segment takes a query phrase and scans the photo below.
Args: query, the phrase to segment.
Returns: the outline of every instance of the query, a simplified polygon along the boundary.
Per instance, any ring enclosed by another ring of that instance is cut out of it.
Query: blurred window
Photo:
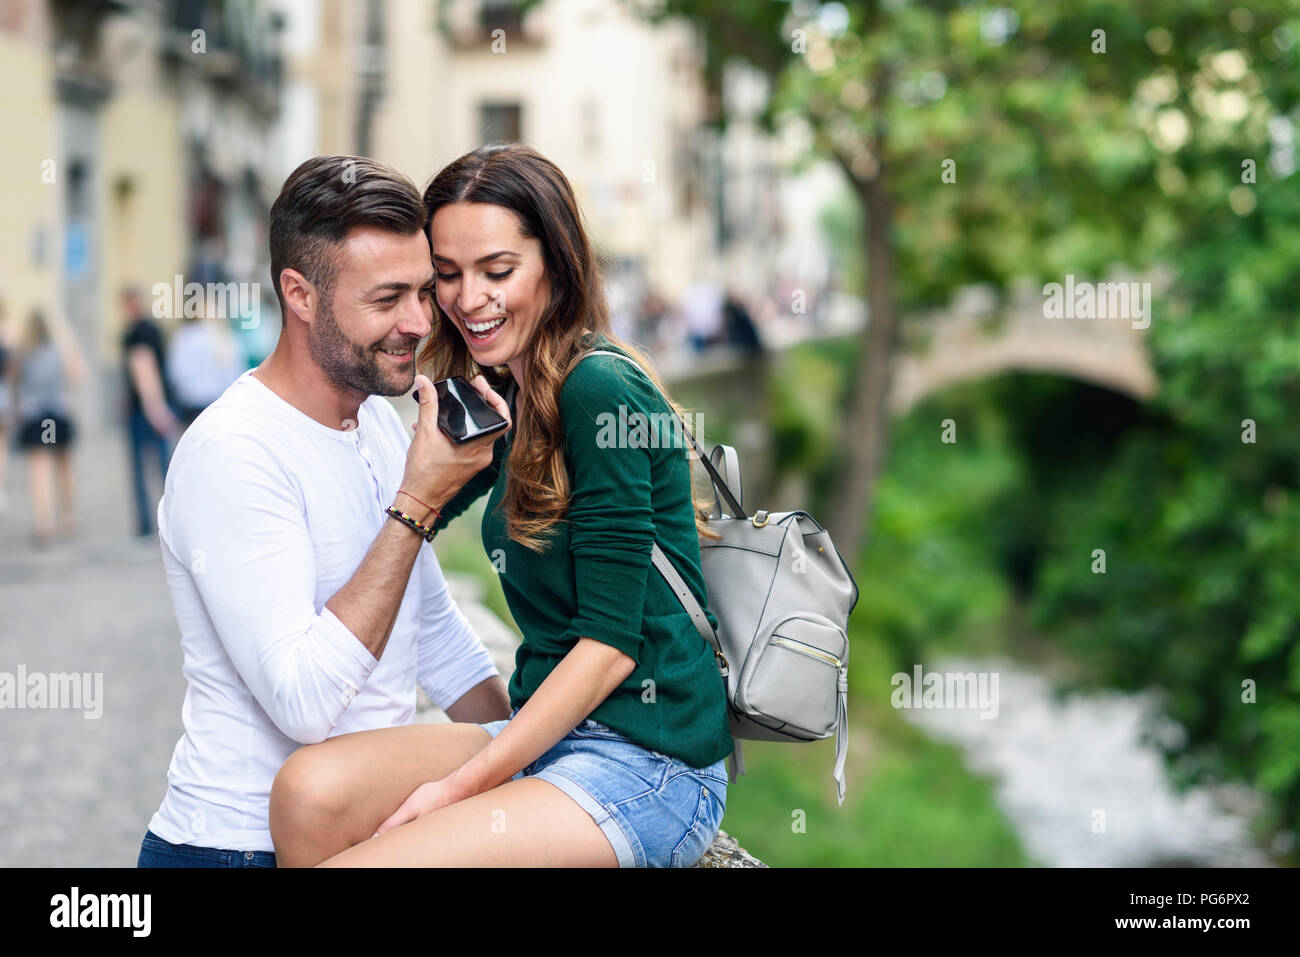
[[[522,20],[517,0],[483,0],[479,13],[479,23],[484,32],[489,33],[496,29],[506,30],[507,37],[519,35],[522,31]]]
[[[480,106],[480,142],[484,144],[520,141],[522,136],[522,109],[518,103],[513,104],[484,104]]]

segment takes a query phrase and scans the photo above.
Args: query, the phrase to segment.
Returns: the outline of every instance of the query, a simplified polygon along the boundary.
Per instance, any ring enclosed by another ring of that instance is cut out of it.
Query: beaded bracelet
[[[386,510],[387,514],[411,528],[419,534],[428,542],[432,542],[435,532],[432,528],[421,524],[411,516],[403,512],[395,506],[389,506]]]

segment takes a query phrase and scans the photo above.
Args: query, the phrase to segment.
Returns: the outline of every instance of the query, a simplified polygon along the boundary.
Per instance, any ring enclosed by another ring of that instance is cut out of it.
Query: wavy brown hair
[[[583,350],[584,329],[603,336],[633,357],[686,425],[682,408],[672,400],[644,353],[612,334],[598,259],[586,231],[569,181],[556,165],[528,146],[509,144],[482,147],[462,156],[437,173],[424,192],[425,226],[432,246],[431,221],[441,207],[458,202],[491,204],[508,209],[517,215],[523,236],[539,241],[550,297],[527,348],[526,381],[521,383],[514,439],[506,466],[507,482],[503,500],[509,538],[534,551],[544,551],[554,525],[566,517],[571,495],[563,448],[563,430],[558,403],[560,388]],[[470,378],[481,373],[498,392],[511,381],[508,367],[479,368],[455,323],[443,312],[435,297],[433,331],[417,359],[417,366],[433,380],[458,375]],[[705,537],[717,537],[705,524],[706,504],[693,487],[697,528]]]

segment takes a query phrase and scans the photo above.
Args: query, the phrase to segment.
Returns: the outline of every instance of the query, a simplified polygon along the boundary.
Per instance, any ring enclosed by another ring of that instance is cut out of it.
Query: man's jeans
[[[169,843],[147,829],[137,863],[137,868],[276,868],[276,858],[274,852],[228,850]]]
[[[142,411],[135,411],[130,414],[128,426],[132,473],[137,514],[137,533],[141,536],[150,535],[154,530],[154,518],[158,499],[151,499],[147,489],[144,458],[147,449],[152,449],[160,464],[160,470],[164,483],[172,451],[170,442],[154,429]]]

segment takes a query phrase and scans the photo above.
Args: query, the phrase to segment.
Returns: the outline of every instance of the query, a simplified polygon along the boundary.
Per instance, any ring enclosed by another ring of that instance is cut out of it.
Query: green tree
[[[791,3],[778,0],[664,0],[655,5],[630,4],[655,19],[685,18],[696,26],[704,43],[707,79],[718,89],[728,62],[740,60],[770,76],[774,92],[763,119],[769,126],[793,121],[809,128],[815,153],[837,163],[861,205],[869,319],[852,382],[838,482],[829,518],[846,554],[856,556],[869,536],[874,487],[887,451],[890,360],[898,347],[901,316],[911,306],[942,303],[957,286],[984,281],[1002,289],[1021,274],[1059,280],[1062,274],[1097,275],[1117,261],[1141,267],[1173,247],[1186,205],[1178,201],[1178,182],[1231,174],[1222,156],[1180,151],[1182,134],[1212,134],[1225,124],[1213,106],[1192,102],[1192,96],[1221,98],[1226,77],[1212,69],[1205,88],[1185,85],[1206,72],[1205,57],[1236,50],[1251,64],[1281,74],[1274,35],[1290,6],[1279,3],[1255,4],[1255,13],[1228,15],[1218,0],[1152,0],[1138,9],[1126,2],[899,2]],[[1260,83],[1279,93],[1280,75]],[[1257,99],[1263,91],[1242,87],[1240,94]]]

